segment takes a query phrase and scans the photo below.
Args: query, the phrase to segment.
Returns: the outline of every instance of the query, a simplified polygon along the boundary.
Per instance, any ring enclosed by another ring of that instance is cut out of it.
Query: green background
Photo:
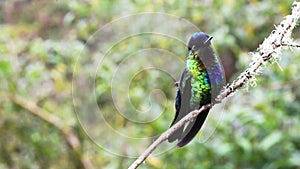
[[[209,1],[168,1],[156,0],[152,2],[140,0],[123,1],[119,0],[49,0],[5,0],[0,2],[0,108],[0,168],[49,168],[53,169],[70,168],[127,168],[134,159],[111,154],[95,144],[85,133],[77,119],[72,98],[72,75],[79,52],[82,57],[96,54],[98,50],[90,46],[83,48],[89,37],[105,24],[126,15],[144,12],[163,12],[186,19],[214,37],[213,43],[223,63],[226,73],[227,81],[231,82],[237,75],[247,67],[251,60],[249,52],[254,51],[282,19],[291,12],[292,1],[269,0],[265,1],[252,0],[248,1],[219,0]],[[257,77],[256,86],[243,87],[227,102],[223,116],[214,134],[207,142],[199,144],[195,141],[182,149],[173,149],[161,155],[150,158],[140,168],[256,168],[270,169],[275,168],[300,168],[300,100],[299,49],[283,50],[277,63],[267,64],[261,75]],[[162,78],[154,74],[145,74],[142,81],[133,81],[130,96],[135,107],[149,106],[149,102],[144,99],[154,87],[158,87],[165,93],[166,105],[163,115],[157,121],[147,124],[143,129],[120,116],[106,115],[111,125],[116,128],[123,128],[135,131],[138,137],[158,135],[167,129],[174,115],[174,105],[175,90],[172,79]],[[115,68],[125,56],[121,54],[106,61],[104,69],[96,81],[96,93],[97,103],[107,111],[116,112],[109,93],[111,86],[107,83]],[[185,49],[175,42],[166,40],[157,40],[154,47],[161,48],[182,53],[181,59],[185,59]],[[118,52],[128,47],[133,51],[138,51],[142,44],[147,46],[147,40],[140,39],[119,45],[114,51]],[[83,74],[92,72],[87,65],[77,65],[77,72]],[[147,145],[134,144],[134,149],[145,150]],[[122,151],[131,151],[132,145],[122,145]],[[293,31],[293,38],[300,37],[299,28]],[[128,23],[128,27],[135,26]]]

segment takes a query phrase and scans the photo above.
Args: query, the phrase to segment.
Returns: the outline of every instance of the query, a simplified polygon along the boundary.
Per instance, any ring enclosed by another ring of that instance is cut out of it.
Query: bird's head
[[[213,37],[206,34],[206,33],[201,32],[197,32],[193,34],[188,43],[188,50],[189,54],[188,55],[189,59],[195,59],[201,51],[210,46],[210,42]]]

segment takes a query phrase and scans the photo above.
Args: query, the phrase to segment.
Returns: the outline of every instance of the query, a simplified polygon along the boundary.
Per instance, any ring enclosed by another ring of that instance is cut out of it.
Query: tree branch
[[[7,94],[5,94],[1,97],[8,98],[12,101],[12,102],[26,110],[30,113],[38,117],[57,129],[61,132],[70,148],[72,149],[77,157],[80,161],[83,168],[88,169],[88,168],[92,168],[92,164],[90,160],[90,159],[83,158],[80,152],[81,148],[81,144],[79,139],[77,136],[69,126],[64,125],[62,121],[57,117],[45,111],[38,106],[33,102],[29,100],[26,100],[20,97],[13,95]]]
[[[225,98],[233,94],[237,89],[241,87],[246,83],[255,84],[255,76],[259,74],[263,66],[261,65],[265,65],[266,61],[271,61],[271,59],[278,60],[279,54],[283,47],[300,47],[299,44],[295,43],[291,38],[292,31],[295,27],[297,22],[300,17],[300,2],[295,1],[292,6],[292,14],[285,17],[285,18],[271,33],[263,42],[257,49],[257,51],[250,54],[253,56],[252,61],[247,69],[239,75],[237,79],[232,82],[232,83],[227,85],[223,91],[217,96],[216,101],[219,103]],[[128,169],[135,169],[140,166],[143,161],[163,142],[173,133],[179,128],[205,110],[213,106],[212,104],[203,105],[199,110],[195,110],[191,112],[166,131],[145,150],[131,165]]]

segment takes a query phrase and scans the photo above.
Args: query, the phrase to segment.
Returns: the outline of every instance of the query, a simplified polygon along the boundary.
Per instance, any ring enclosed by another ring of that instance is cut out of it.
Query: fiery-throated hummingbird
[[[173,121],[171,125],[172,126],[190,112],[201,107],[201,106],[212,102],[217,95],[225,84],[225,80],[223,70],[220,62],[214,50],[211,46],[212,37],[202,32],[197,32],[192,35],[189,41],[187,46],[188,48],[188,52],[186,60],[186,67],[183,72],[180,80],[178,84],[178,89],[177,89],[175,105],[176,113]],[[199,114],[197,117],[184,126],[175,131],[175,133],[171,134],[168,139],[169,142],[174,142],[177,138],[178,142],[177,147],[182,147],[189,143],[196,135],[200,129],[204,122],[208,114],[209,108]]]

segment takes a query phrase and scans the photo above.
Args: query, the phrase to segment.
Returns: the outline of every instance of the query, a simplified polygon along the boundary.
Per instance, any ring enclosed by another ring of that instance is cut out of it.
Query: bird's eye
[[[197,47],[195,46],[193,46],[192,49],[193,51],[197,51]]]
[[[192,56],[194,55],[194,51],[193,50],[189,50],[189,54],[187,55]]]

